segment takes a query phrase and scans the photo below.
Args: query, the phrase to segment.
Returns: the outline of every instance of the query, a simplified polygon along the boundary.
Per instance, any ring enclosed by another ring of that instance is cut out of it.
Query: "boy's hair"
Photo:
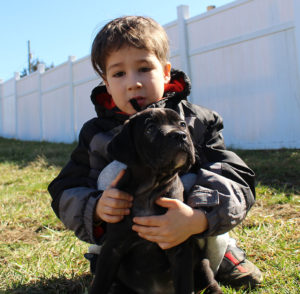
[[[169,44],[166,32],[163,27],[151,18],[139,16],[125,16],[113,20],[106,24],[97,34],[93,42],[91,52],[91,59],[92,65],[96,72],[104,79],[106,75],[106,62],[109,55],[112,52],[120,49],[124,46],[134,47],[140,49],[145,49],[156,55],[156,56],[162,64],[166,64],[169,58]]]

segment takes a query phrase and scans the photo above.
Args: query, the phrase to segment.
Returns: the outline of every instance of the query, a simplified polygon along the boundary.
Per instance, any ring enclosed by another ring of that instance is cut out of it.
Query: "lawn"
[[[78,240],[72,232],[66,230],[52,211],[50,204],[51,199],[47,191],[48,184],[59,172],[61,168],[67,161],[70,153],[75,145],[18,141],[0,138],[0,293],[86,293],[91,277],[89,273],[89,265],[82,255],[87,251],[88,245]],[[246,292],[242,290],[237,291],[223,286],[224,293],[300,293],[300,233],[299,229],[300,215],[300,150],[284,150],[253,151],[235,150],[257,174],[257,202],[244,222],[233,230],[230,234],[237,239],[240,246],[245,249],[248,255],[248,259],[255,263],[264,273],[264,283],[257,289]]]

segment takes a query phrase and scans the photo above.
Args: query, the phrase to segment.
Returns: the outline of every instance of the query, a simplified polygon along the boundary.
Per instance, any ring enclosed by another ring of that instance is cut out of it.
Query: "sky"
[[[15,72],[20,72],[28,66],[28,40],[30,40],[32,57],[37,58],[49,65],[53,64],[56,66],[67,61],[69,55],[75,56],[79,59],[90,54],[91,45],[96,34],[107,22],[117,17],[128,15],[140,15],[152,17],[163,26],[177,19],[177,7],[181,5],[188,5],[189,9],[190,17],[202,14],[206,12],[206,7],[214,4],[217,8],[235,1],[231,0],[154,0],[147,1],[137,0],[26,0],[0,0],[0,79],[5,81],[13,77]]]

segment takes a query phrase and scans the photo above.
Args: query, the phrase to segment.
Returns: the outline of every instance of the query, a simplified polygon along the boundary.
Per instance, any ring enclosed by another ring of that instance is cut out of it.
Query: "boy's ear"
[[[169,62],[167,62],[164,67],[164,76],[165,84],[168,84],[170,82],[171,78],[171,63]]]
[[[121,162],[127,165],[127,166],[131,166],[135,164],[138,160],[138,155],[135,148],[134,139],[132,133],[132,129],[133,125],[128,120],[124,125],[124,126],[120,133],[114,136],[110,143],[108,145],[107,150],[109,154],[113,157],[113,159]]]

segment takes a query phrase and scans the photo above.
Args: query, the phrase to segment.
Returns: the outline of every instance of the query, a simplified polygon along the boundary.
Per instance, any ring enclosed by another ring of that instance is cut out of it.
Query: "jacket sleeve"
[[[226,150],[222,134],[223,125],[221,117],[216,112],[211,112],[210,118],[206,120],[206,130],[203,137],[203,144],[196,146],[197,151],[200,156],[201,166],[198,171],[196,181],[194,185],[188,193],[187,203],[194,208],[200,208],[205,211],[208,221],[208,230],[200,235],[203,237],[219,235],[229,231],[242,222],[255,201],[255,195],[254,172],[233,152]]]
[[[95,228],[93,225],[93,217],[95,206],[98,200],[102,196],[102,191],[97,190],[97,179],[100,172],[109,161],[105,153],[100,150],[106,150],[106,145],[110,137],[99,132],[92,122],[88,122],[82,129],[80,133],[78,145],[72,153],[71,158],[67,165],[63,168],[59,175],[50,183],[48,190],[52,198],[52,208],[58,217],[68,229],[73,230],[78,238],[89,243],[97,243],[95,235]]]

